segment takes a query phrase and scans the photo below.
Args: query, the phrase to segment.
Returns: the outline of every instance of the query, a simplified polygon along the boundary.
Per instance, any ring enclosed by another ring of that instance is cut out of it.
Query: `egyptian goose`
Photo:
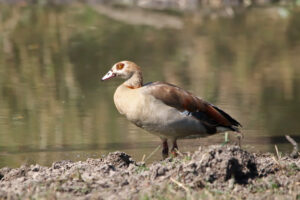
[[[125,82],[118,87],[114,94],[114,102],[116,107],[120,114],[125,115],[127,119],[136,125],[161,138],[163,150],[162,151],[163,158],[167,158],[169,150],[167,140],[170,139],[173,144],[171,152],[175,156],[178,148],[176,141],[178,138],[195,137],[202,137],[221,132],[230,131],[234,131],[239,132],[240,123],[219,108],[197,97],[191,93],[172,84],[161,82],[155,82],[143,84],[143,78],[141,68],[135,63],[128,61],[122,61],[113,65],[106,75],[102,77],[102,81],[117,77],[125,79]]]

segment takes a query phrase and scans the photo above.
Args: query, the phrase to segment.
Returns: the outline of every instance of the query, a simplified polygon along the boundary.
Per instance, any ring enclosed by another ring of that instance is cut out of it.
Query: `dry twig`
[[[158,146],[150,153],[148,157],[145,158],[145,162],[153,156],[157,151],[160,147],[160,145]]]
[[[171,177],[170,180],[177,185],[185,190],[187,196],[187,200],[188,199],[194,200],[193,195],[192,197],[191,192],[189,188],[182,183],[176,180]]]
[[[288,135],[285,135],[286,139],[292,144],[293,148],[293,150],[291,154],[290,153],[290,157],[294,158],[298,158],[299,154],[299,152],[298,154],[299,150],[297,142],[292,138]]]

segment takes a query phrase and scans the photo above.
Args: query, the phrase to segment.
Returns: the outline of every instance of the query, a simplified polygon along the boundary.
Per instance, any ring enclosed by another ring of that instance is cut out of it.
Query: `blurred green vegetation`
[[[184,22],[184,26],[181,30],[171,28],[159,29],[147,26],[122,23],[100,14],[92,7],[80,4],[55,6],[29,5],[14,5],[0,4],[0,166],[16,166],[28,162],[37,162],[43,164],[48,164],[57,159],[68,159],[69,155],[54,152],[77,151],[96,152],[100,149],[113,150],[131,149],[139,156],[152,150],[158,139],[131,125],[117,113],[112,100],[113,92],[120,81],[100,82],[101,75],[105,74],[114,63],[120,60],[132,60],[142,66],[146,81],[164,80],[181,86],[221,107],[244,124],[245,143],[253,141],[258,142],[258,148],[266,150],[273,148],[272,137],[287,134],[299,134],[300,103],[300,36],[299,32],[300,22],[300,10],[289,8],[287,17],[282,17],[278,8],[251,9],[232,18],[199,19],[199,16],[179,16]],[[261,136],[271,136],[269,140],[259,143]]]

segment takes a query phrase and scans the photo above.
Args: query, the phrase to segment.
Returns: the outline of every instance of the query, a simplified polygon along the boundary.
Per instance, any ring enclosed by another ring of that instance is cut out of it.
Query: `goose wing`
[[[187,113],[187,115],[190,115],[201,121],[211,132],[216,132],[216,127],[224,127],[234,131],[240,132],[239,131],[238,127],[242,126],[238,121],[234,119],[228,114],[219,108],[195,96],[191,93],[183,89],[171,84],[162,82],[155,82],[153,83],[147,84],[144,86],[149,93],[151,95],[165,104],[172,107],[176,108],[178,111]]]

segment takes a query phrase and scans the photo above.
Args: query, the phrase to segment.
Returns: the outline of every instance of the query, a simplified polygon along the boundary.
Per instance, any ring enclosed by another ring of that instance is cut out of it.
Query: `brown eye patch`
[[[119,70],[123,69],[124,65],[123,63],[118,63],[116,66],[117,70]]]

